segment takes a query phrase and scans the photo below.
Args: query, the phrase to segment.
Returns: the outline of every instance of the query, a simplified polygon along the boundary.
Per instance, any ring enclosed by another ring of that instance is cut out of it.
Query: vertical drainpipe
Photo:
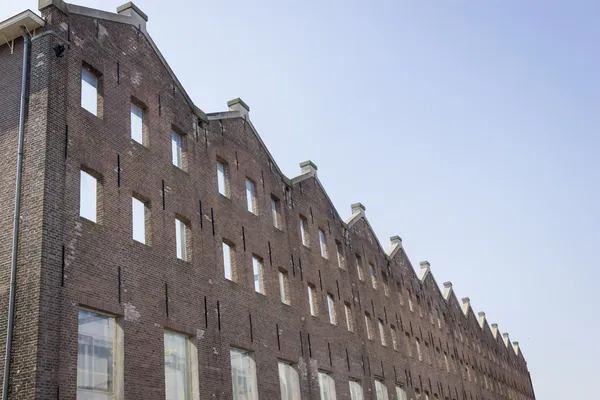
[[[9,295],[9,303],[5,353],[3,383],[2,400],[8,400],[11,361],[12,343],[12,337],[14,325],[14,318],[16,287],[17,260],[19,239],[21,188],[25,123],[25,119],[27,100],[27,90],[28,72],[31,38],[26,28],[21,25],[21,30],[24,40],[20,108],[18,147],[16,179],[13,229],[13,238],[11,260],[11,273]]]

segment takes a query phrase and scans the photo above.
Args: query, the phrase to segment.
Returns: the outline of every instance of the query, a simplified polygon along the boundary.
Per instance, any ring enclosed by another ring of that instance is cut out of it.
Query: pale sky
[[[387,1],[277,1],[139,0],[135,3],[149,15],[148,30],[195,103],[206,112],[226,111],[226,101],[239,96],[251,107],[250,117],[282,170],[291,177],[299,173],[298,162],[310,159],[319,166],[319,177],[343,217],[350,216],[350,203],[361,202],[367,207],[367,216],[382,243],[387,244],[390,236],[400,234],[413,265],[428,259],[437,282],[452,281],[457,297],[470,297],[475,312],[485,311],[488,319],[520,344],[531,371],[537,398],[547,400],[598,398],[595,375],[600,354],[596,333],[600,327],[596,284],[600,278],[598,253],[600,213],[600,163],[596,154],[600,146],[600,51],[600,2],[579,0]],[[35,0],[0,0],[0,20],[37,5]],[[76,0],[80,5],[112,11],[125,0]]]

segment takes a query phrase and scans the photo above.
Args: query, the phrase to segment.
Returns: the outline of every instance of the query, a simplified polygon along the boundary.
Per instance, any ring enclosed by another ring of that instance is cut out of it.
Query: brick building
[[[330,201],[312,162],[302,162],[299,175],[290,179],[281,172],[249,118],[249,108],[240,98],[228,102],[228,111],[206,114],[192,102],[146,31],[147,15],[129,2],[112,14],[54,0],[40,0],[41,18],[29,10],[0,23],[0,185],[0,295],[0,347],[3,355],[10,349],[6,399],[26,399],[379,399],[523,400],[535,398],[526,363],[517,343],[488,323],[484,313],[474,314],[467,297],[459,301],[448,281],[441,292],[426,261],[415,271],[396,236],[384,247],[371,228],[362,205],[352,205],[350,218],[344,219]],[[26,77],[23,125],[20,121],[22,75]],[[20,132],[24,134],[21,175],[17,173]],[[12,255],[15,211],[19,227],[17,251]],[[15,209],[17,186],[21,188],[20,211]],[[10,324],[12,341],[5,345]],[[13,308],[15,318],[5,318]]]

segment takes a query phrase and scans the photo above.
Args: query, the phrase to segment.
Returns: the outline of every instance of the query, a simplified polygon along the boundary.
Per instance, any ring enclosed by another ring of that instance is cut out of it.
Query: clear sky
[[[148,30],[195,103],[206,112],[225,111],[227,100],[241,96],[251,107],[250,117],[283,171],[290,177],[299,174],[299,162],[310,159],[319,166],[319,177],[343,217],[349,216],[351,203],[362,202],[380,241],[387,245],[389,236],[399,234],[414,265],[429,259],[436,282],[452,281],[458,297],[470,297],[475,311],[485,311],[490,323],[496,322],[520,344],[530,368],[538,400],[594,398],[600,349],[596,335],[600,327],[596,283],[600,281],[599,246],[600,112],[599,2],[574,0],[395,1],[320,0],[291,1],[139,0],[135,3],[149,15]],[[28,7],[37,10],[36,0],[0,0],[1,20]],[[80,5],[112,11],[125,0],[76,0]]]

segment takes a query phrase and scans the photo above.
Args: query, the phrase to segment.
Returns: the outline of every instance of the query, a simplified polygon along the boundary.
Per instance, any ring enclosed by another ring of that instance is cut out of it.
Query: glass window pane
[[[88,111],[97,117],[98,111],[98,77],[86,68],[82,68],[81,95],[81,106]]]
[[[102,315],[86,310],[80,310],[78,318],[79,322],[78,335],[77,393],[77,399],[112,399],[113,391],[114,340],[115,324],[114,318]]]
[[[97,179],[88,173],[82,170],[80,173],[80,216],[81,216],[93,222],[97,222]]]
[[[396,390],[397,400],[407,400],[407,396],[406,393],[402,387],[396,386]]]
[[[224,266],[224,277],[229,280],[233,280],[232,273],[232,259],[231,248],[227,243],[223,242],[222,245],[223,254]]]
[[[261,259],[253,255],[253,267],[254,285],[255,291],[260,293],[265,294],[263,278],[263,264]]]
[[[173,165],[178,166],[176,167],[182,168],[182,150],[183,140],[182,136],[176,133],[177,132],[172,132],[172,159]]]
[[[247,207],[248,211],[257,214],[256,200],[256,196],[255,183],[248,179],[246,179],[246,189]]]
[[[243,350],[231,349],[230,354],[232,381],[233,400],[257,400],[255,367],[254,362],[251,354]]]
[[[134,197],[132,197],[132,221],[133,235],[133,239],[139,242],[144,243],[146,242],[145,225],[145,204],[141,201]]]
[[[220,162],[217,162],[217,166],[218,188],[219,193],[226,196],[226,178],[225,173],[226,175],[225,168],[226,168],[224,164]]]
[[[131,118],[131,138],[137,142],[143,145],[143,110],[138,106],[132,103],[131,106],[131,110],[130,114]]]
[[[361,386],[359,382],[355,381],[349,381],[350,390],[351,400],[363,400],[363,391]]]
[[[189,374],[189,365],[187,337],[183,335],[172,332],[164,331],[164,356],[165,378],[165,384],[166,400],[188,400],[190,395]]]
[[[183,260],[187,260],[186,233],[186,227],[184,222],[178,219],[175,219],[176,229],[176,244],[177,258]]]
[[[387,389],[384,384],[384,383],[378,380],[375,380],[375,385],[377,400],[388,400],[388,396]]]

